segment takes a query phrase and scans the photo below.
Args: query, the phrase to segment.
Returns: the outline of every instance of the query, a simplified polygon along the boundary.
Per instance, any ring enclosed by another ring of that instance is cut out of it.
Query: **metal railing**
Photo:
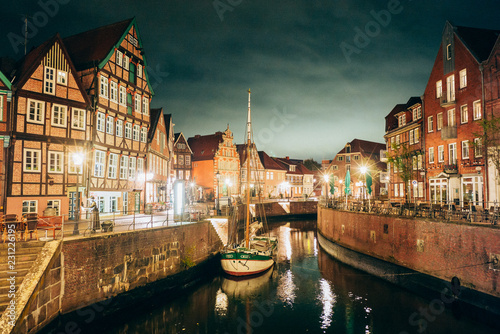
[[[326,206],[330,208],[354,212],[363,212],[369,214],[386,215],[408,217],[418,217],[434,219],[444,221],[449,221],[471,223],[484,223],[494,225],[498,225],[500,218],[500,203],[481,203],[481,205],[474,205],[471,203],[461,206],[452,203],[446,204],[434,204],[425,202],[419,203],[407,203],[384,201],[370,201],[365,200],[357,201],[347,200],[349,201],[330,200]]]

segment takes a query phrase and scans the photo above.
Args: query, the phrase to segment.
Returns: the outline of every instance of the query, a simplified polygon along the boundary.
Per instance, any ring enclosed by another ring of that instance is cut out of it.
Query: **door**
[[[140,213],[140,192],[135,192],[135,211],[136,213]]]
[[[71,220],[75,220],[79,209],[80,203],[80,197],[78,192],[70,192],[69,205],[69,219]]]

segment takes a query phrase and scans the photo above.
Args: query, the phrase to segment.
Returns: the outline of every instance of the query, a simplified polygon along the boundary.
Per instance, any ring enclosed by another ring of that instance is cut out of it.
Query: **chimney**
[[[198,134],[194,136],[195,139],[199,139],[201,136]]]
[[[285,156],[287,157],[284,159],[289,160],[289,156]]]

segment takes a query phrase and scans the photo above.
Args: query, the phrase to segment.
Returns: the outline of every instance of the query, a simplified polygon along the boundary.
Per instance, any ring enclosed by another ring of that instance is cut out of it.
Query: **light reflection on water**
[[[112,327],[107,320],[82,333],[93,332],[113,334],[124,333],[202,333],[206,334],[261,333],[333,333],[364,334],[418,333],[418,328],[409,323],[409,317],[420,309],[428,307],[430,301],[418,297],[381,280],[346,266],[328,256],[318,245],[314,229],[314,222],[275,223],[271,234],[279,237],[278,261],[274,268],[263,275],[248,279],[235,279],[221,275],[173,300],[169,300],[167,295],[158,307],[114,316]],[[448,310],[442,314],[421,333],[428,334],[452,333],[456,334],[475,333],[495,333],[467,319],[456,319]]]

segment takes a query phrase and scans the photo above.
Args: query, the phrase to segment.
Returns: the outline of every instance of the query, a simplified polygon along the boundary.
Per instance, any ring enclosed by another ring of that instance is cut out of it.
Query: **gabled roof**
[[[198,135],[194,137],[188,138],[188,143],[193,153],[193,161],[212,160],[219,147],[219,143],[223,142],[223,132],[216,132],[218,133],[202,136]]]
[[[386,120],[386,124],[385,131],[388,132],[398,127],[398,120],[395,116],[399,113],[406,110],[407,108],[407,104],[397,104],[385,118]]]
[[[304,174],[308,174],[313,175],[315,174],[304,165],[301,163],[297,165],[298,170]]]
[[[71,72],[86,103],[90,105],[90,100],[78,76],[73,62],[60,35],[58,33],[39,46],[33,49],[19,62],[15,72],[15,77],[13,84],[20,88],[29,79],[40,64],[45,56],[56,42],[58,43],[70,68]]]
[[[174,136],[174,148],[176,143],[177,144],[180,139],[183,138],[186,143],[188,149],[193,153],[189,144],[182,132],[178,133],[175,133]]]
[[[111,24],[87,31],[65,38],[64,41],[76,67],[79,71],[97,66],[100,70],[105,66],[115,51],[120,45],[127,35],[130,29],[134,26],[137,33],[138,46],[142,48],[142,43],[137,26],[135,17],[126,20]],[[144,71],[151,94],[154,95],[154,92],[149,82],[147,71]],[[147,66],[147,61],[143,54],[144,65]]]
[[[240,166],[243,166],[246,161],[247,157],[246,150],[246,145],[244,144],[237,144],[236,146],[240,159]],[[255,151],[257,150],[256,147],[255,143],[252,143],[250,149],[252,149]],[[262,160],[259,154],[259,159],[262,165]]]
[[[294,160],[287,157],[285,158],[277,158],[273,157],[274,160],[284,168],[287,172],[287,174],[294,174],[301,175],[303,174],[298,167],[298,163],[294,162]],[[291,171],[289,167],[291,165],[295,166],[295,171]]]
[[[281,170],[286,171],[286,168],[279,164],[273,159],[267,155],[264,151],[259,151],[258,153],[261,161],[265,169],[274,170]]]
[[[478,28],[467,27],[461,26],[454,26],[455,31],[457,35],[463,43],[479,63],[483,61],[488,59],[498,38],[500,34],[500,30],[494,30]]]
[[[148,143],[150,143],[153,141],[156,131],[157,125],[161,116],[162,114],[163,116],[163,108],[154,108],[156,109],[151,108],[150,111],[150,127],[148,133]]]
[[[406,108],[410,108],[418,104],[422,105],[422,101],[421,97],[415,96],[411,97],[410,98],[406,104]]]
[[[351,147],[351,153],[360,153],[368,155],[375,155],[379,156],[380,154],[380,150],[384,150],[386,149],[386,145],[382,143],[378,143],[364,140],[356,139],[355,139],[349,143]],[[345,154],[346,152],[346,147],[345,147],[336,154]]]
[[[172,114],[164,114],[164,122],[166,130],[167,141],[169,141],[171,139],[172,133],[170,133],[170,129],[172,121]]]

